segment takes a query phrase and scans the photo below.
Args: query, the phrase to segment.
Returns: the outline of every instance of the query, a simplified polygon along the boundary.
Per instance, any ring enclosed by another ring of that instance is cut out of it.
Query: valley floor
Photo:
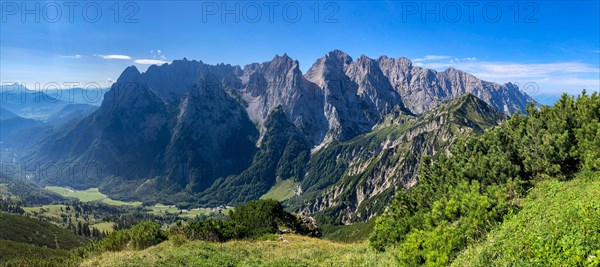
[[[177,245],[172,241],[167,241],[155,246],[140,251],[134,250],[127,250],[119,252],[109,252],[84,260],[81,266],[233,266],[395,266],[396,264],[391,254],[377,252],[370,248],[366,242],[358,243],[339,243],[308,237],[293,235],[283,235],[285,241],[273,240],[249,241],[233,241],[222,243],[216,243],[200,241],[186,241],[181,244]]]

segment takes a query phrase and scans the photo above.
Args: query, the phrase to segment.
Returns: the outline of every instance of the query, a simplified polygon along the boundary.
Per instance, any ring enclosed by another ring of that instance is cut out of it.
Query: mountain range
[[[51,163],[73,166],[67,176],[62,173],[35,176],[38,183],[66,185],[76,188],[99,187],[105,193],[117,199],[132,199],[189,205],[215,205],[237,203],[259,198],[279,182],[291,180],[297,185],[293,197],[287,200],[290,208],[312,214],[318,213],[335,222],[349,223],[368,219],[382,211],[385,204],[397,189],[414,185],[418,179],[417,169],[422,156],[444,151],[457,138],[471,131],[479,132],[498,123],[507,115],[524,110],[533,100],[512,83],[500,84],[483,81],[468,73],[451,68],[441,72],[414,66],[407,58],[389,58],[385,56],[374,59],[362,56],[355,60],[342,51],[335,50],[317,60],[305,75],[300,71],[299,62],[284,54],[267,62],[250,64],[243,67],[223,64],[211,65],[199,61],[183,59],[159,66],[153,65],[143,74],[134,66],[126,68],[104,97],[101,107],[85,117],[52,131],[28,151],[21,160],[27,163]]]
[[[40,120],[45,121],[49,119],[48,116],[59,113],[61,109],[69,105],[83,104],[93,106],[99,106],[102,102],[104,94],[109,90],[106,88],[90,88],[86,89],[80,88],[58,89],[50,88],[40,88],[33,90],[26,87],[22,84],[14,83],[16,84],[8,84],[0,86],[0,103],[2,109],[24,118]],[[45,87],[53,87],[49,85]]]

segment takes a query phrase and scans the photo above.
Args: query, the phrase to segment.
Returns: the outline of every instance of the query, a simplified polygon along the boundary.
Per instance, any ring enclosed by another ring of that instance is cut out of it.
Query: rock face
[[[526,105],[534,100],[519,90],[517,86],[511,83],[501,85],[494,83],[479,80],[474,76],[468,73],[452,68],[439,72],[414,66],[407,58],[401,58],[395,59],[382,56],[377,60],[380,68],[404,101],[407,108],[415,114],[421,114],[443,102],[451,100],[465,93],[470,93],[476,96],[500,111],[508,115],[518,111],[525,112]]]
[[[183,59],[159,66],[152,66],[142,74],[133,66],[126,69],[105,96],[100,108],[82,120],[54,131],[25,156],[26,162],[51,162],[81,166],[94,166],[102,171],[92,177],[86,176],[86,170],[71,168],[68,179],[59,173],[51,177],[39,177],[42,183],[66,185],[83,188],[100,185],[109,178],[114,192],[130,192],[129,197],[151,198],[153,194],[147,187],[153,184],[158,192],[166,183],[172,191],[194,194],[188,201],[205,201],[217,205],[253,199],[268,191],[277,179],[294,179],[312,202],[306,212],[323,212],[344,201],[337,196],[351,188],[355,203],[340,210],[351,213],[360,212],[364,215],[345,217],[349,221],[374,214],[360,209],[364,202],[383,191],[415,182],[416,158],[439,148],[426,143],[444,139],[424,139],[419,136],[428,131],[439,132],[448,118],[432,121],[427,126],[390,136],[378,143],[364,143],[365,147],[343,148],[338,145],[359,136],[371,134],[389,119],[398,123],[417,122],[412,115],[422,115],[465,93],[471,93],[505,114],[524,109],[531,99],[512,84],[500,85],[479,80],[470,74],[454,69],[438,72],[413,66],[409,59],[381,57],[377,60],[362,56],[355,60],[343,52],[336,49],[316,61],[304,76],[300,70],[298,62],[286,55],[277,56],[268,62],[251,64],[242,67],[223,64],[209,65],[199,61]],[[348,164],[343,168],[337,169],[333,180],[317,179],[315,174],[337,164]],[[366,178],[364,184],[336,182],[338,178],[350,174]],[[363,159],[384,155],[396,155],[383,162],[357,161],[359,153]],[[311,155],[309,150],[317,146],[325,152]],[[323,155],[339,160],[332,165]],[[122,182],[128,184],[128,189],[117,190]],[[397,154],[380,154],[393,148]],[[396,179],[381,179],[395,173]],[[320,195],[319,190],[327,190],[327,195]]]
[[[217,204],[223,202],[242,203],[259,198],[275,184],[277,179],[289,179],[300,180],[303,176],[304,167],[310,158],[310,144],[294,124],[289,121],[288,117],[282,107],[277,107],[270,114],[265,122],[265,132],[260,143],[259,150],[254,156],[251,166],[238,175],[233,175],[219,180],[212,186],[198,195],[201,202]]]
[[[322,89],[324,96],[324,113],[328,122],[328,130],[325,141],[337,140],[346,140],[362,133],[368,132],[374,124],[378,122],[383,116],[391,111],[395,105],[403,106],[400,95],[394,90],[388,80],[383,74],[375,61],[362,55],[355,63],[351,57],[336,49],[317,61],[308,71],[306,75],[307,79],[315,83]]]
[[[303,193],[290,200],[288,204],[297,211],[308,214],[316,214],[321,220],[331,223],[349,223],[365,221],[382,212],[399,188],[409,188],[417,182],[419,165],[423,156],[431,156],[445,150],[460,137],[472,132],[481,132],[485,129],[495,125],[505,119],[504,115],[473,95],[467,94],[455,99],[448,103],[443,103],[422,115],[418,116],[399,114],[390,114],[384,123],[378,124],[374,130],[367,134],[358,136],[345,142],[335,143],[315,153],[308,164],[306,176],[300,184]]]
[[[247,104],[247,111],[251,119],[260,125],[264,125],[264,121],[273,110],[280,106],[290,119],[306,136],[312,143],[317,144],[321,142],[327,130],[327,126],[323,112],[323,95],[319,87],[315,84],[306,80],[299,69],[299,63],[284,54],[283,56],[276,56],[272,61],[260,64],[255,63],[245,66],[241,77],[242,87],[240,91],[243,98]]]
[[[256,137],[257,133],[252,122],[248,118],[242,106],[226,93],[216,80],[213,86],[194,86],[193,90],[197,93],[186,94],[178,107],[179,111],[175,119],[175,125],[172,129],[170,141],[160,165],[166,167],[165,172],[160,174],[170,177],[182,177],[178,181],[182,186],[191,185],[192,191],[200,191],[209,187],[216,178],[241,172],[250,165],[252,155],[254,154]]]
[[[258,134],[253,123],[249,119],[244,109],[226,90],[230,90],[227,78],[235,72],[236,68],[224,65],[208,66],[200,62],[183,60],[175,62],[171,66],[152,67],[145,73],[141,73],[133,66],[126,69],[105,96],[103,103],[98,110],[72,127],[49,137],[30,157],[34,160],[97,165],[102,173],[92,179],[85,179],[83,174],[75,173],[76,185],[82,187],[97,186],[105,176],[117,176],[123,179],[147,179],[165,175],[183,187],[189,186],[194,192],[206,188],[217,178],[239,172],[249,166],[255,150],[255,144]],[[57,181],[63,185],[74,181]]]

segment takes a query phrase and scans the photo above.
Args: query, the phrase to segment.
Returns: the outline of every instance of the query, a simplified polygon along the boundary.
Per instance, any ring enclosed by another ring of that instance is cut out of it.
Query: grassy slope
[[[146,212],[156,215],[173,214],[177,214],[181,218],[189,218],[193,219],[197,216],[202,215],[208,216],[217,213],[210,208],[197,208],[189,210],[182,210],[172,205],[155,204],[154,206],[145,207]],[[227,208],[222,211],[223,214],[227,214],[231,208]]]
[[[19,258],[20,259],[39,259],[60,258],[64,258],[68,257],[68,250],[58,249],[52,249],[50,248],[37,246],[25,243],[21,243],[13,241],[7,240],[0,240],[0,265],[5,261]]]
[[[126,205],[137,206],[141,205],[141,202],[125,202],[121,201],[113,200],[109,198],[105,195],[100,192],[98,188],[92,188],[85,190],[76,190],[64,187],[52,186],[48,186],[44,188],[61,195],[65,197],[70,197],[78,199],[80,201],[85,202],[100,201],[106,204],[110,205],[119,206]]]
[[[45,246],[53,248],[59,247],[62,249],[70,249],[81,245],[85,242],[82,238],[77,236],[69,230],[64,229],[49,223],[17,215],[13,215],[4,213],[0,213],[0,239],[32,244],[40,246]]]
[[[485,241],[464,251],[453,264],[457,266],[578,266],[600,255],[596,255],[600,252],[600,175],[586,172],[579,174],[577,178],[566,182],[554,180],[545,181],[537,185],[523,203],[523,209],[508,219],[501,225],[490,233]]]
[[[369,236],[372,232],[375,224],[375,219],[372,219],[366,222],[362,222],[349,225],[322,225],[321,227],[324,235],[323,238],[329,240],[339,242],[352,242],[363,241],[367,240]]]
[[[85,190],[76,190],[63,187],[53,186],[48,186],[44,188],[46,189],[59,194],[66,197],[71,197],[76,198],[83,202],[88,202],[101,200],[107,197],[98,191],[98,188],[92,188]]]
[[[41,258],[45,259],[55,257],[65,257],[67,253],[66,249],[71,249],[84,244],[85,240],[68,230],[59,227],[49,223],[26,217],[15,215],[0,213],[0,261],[18,258],[25,258],[30,259],[37,258]]]
[[[292,179],[285,180],[278,180],[276,184],[266,193],[259,199],[271,199],[275,200],[282,201],[292,198],[295,194],[296,186],[297,188],[297,183]]]
[[[171,240],[141,251],[130,250],[119,252],[110,252],[85,260],[81,266],[154,266],[158,265],[177,266],[394,266],[393,258],[388,254],[378,253],[370,249],[366,243],[343,244],[312,238],[293,235],[284,235],[285,239],[290,242],[274,241],[232,241],[224,243],[214,243],[198,241],[185,242],[180,246],[175,246]]]
[[[25,212],[25,216],[26,215],[50,222],[63,228],[67,226],[67,223],[63,222],[63,217],[70,218],[74,226],[78,222],[85,223],[89,223],[91,227],[95,227],[102,231],[106,231],[109,232],[113,230],[113,222],[105,222],[99,219],[95,219],[93,216],[89,216],[89,221],[86,221],[83,216],[76,217],[76,212],[73,208],[69,211],[66,210],[66,205],[62,204],[55,204],[53,205],[46,205],[34,207],[24,207]]]
[[[67,205],[59,204],[54,204],[52,205],[46,205],[34,207],[23,207],[26,213],[24,214],[34,217],[41,215],[41,216],[54,222],[62,221],[61,215],[64,214],[70,216],[68,217],[73,217],[74,223],[78,221],[84,222],[83,219],[79,220],[75,220],[75,210],[68,212],[65,210]],[[61,211],[61,207],[62,209],[64,211]]]
[[[4,183],[0,183],[0,197],[5,198],[12,197],[12,195],[8,190],[8,185]]]

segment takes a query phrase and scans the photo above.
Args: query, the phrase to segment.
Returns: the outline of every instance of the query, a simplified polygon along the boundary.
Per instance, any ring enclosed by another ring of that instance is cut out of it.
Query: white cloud
[[[97,55],[100,57],[104,59],[114,59],[127,60],[131,60],[131,57],[126,55]]]
[[[423,58],[421,58],[413,59],[413,62],[431,61],[435,60],[448,59],[453,58],[449,56],[439,55],[427,55]]]
[[[77,54],[75,55],[66,55],[60,57],[67,58],[78,59],[82,58],[82,55]]]
[[[156,50],[151,50],[150,52],[153,58],[157,59],[158,58],[163,59],[161,60],[166,60],[166,57],[162,54],[162,50],[158,49]]]
[[[169,63],[167,61],[155,59],[138,59],[134,61],[136,64],[147,65],[160,65],[165,63]]]
[[[511,77],[522,78],[530,78],[547,77],[551,75],[556,75],[592,73],[596,73],[600,72],[600,69],[578,62],[561,62],[537,64],[523,64],[507,62],[478,62],[464,64],[464,67],[471,69],[475,69],[481,75],[493,78]]]

